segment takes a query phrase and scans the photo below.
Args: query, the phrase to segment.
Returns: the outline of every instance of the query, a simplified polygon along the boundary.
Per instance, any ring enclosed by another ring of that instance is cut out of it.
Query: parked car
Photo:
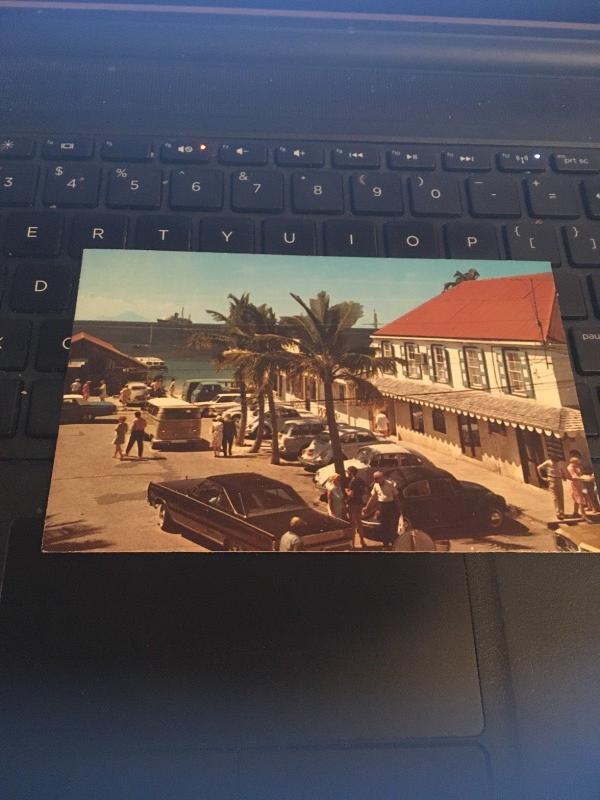
[[[600,553],[600,524],[595,523],[584,522],[573,524],[562,522],[554,529],[554,538],[556,549],[561,552],[577,552]]]
[[[283,422],[278,437],[281,457],[285,460],[292,461],[296,460],[315,438],[326,429],[326,423],[322,420],[318,418],[306,418],[301,417],[294,419],[289,419]]]
[[[402,510],[402,526],[404,531],[415,529],[421,530],[431,535],[442,532],[459,533],[479,529],[483,534],[501,529],[508,513],[507,500],[484,486],[467,481],[458,480],[447,471],[435,467],[425,466],[414,468],[396,468],[385,476],[397,486]],[[377,512],[363,520],[366,538],[384,540]]]
[[[287,406],[279,406],[276,408],[277,424],[278,429],[288,420],[300,420],[301,416],[298,410],[293,407]],[[257,415],[253,415],[246,429],[246,439],[255,439],[257,434],[259,425]],[[271,415],[267,412],[265,415],[263,426],[263,438],[270,439],[272,435]]]
[[[195,402],[196,407],[200,408],[202,417],[213,417],[219,414],[223,414],[239,404],[240,400],[239,393],[220,393],[210,401]]]
[[[431,461],[417,451],[407,446],[388,441],[361,448],[357,453],[355,458],[344,461],[344,470],[351,466],[356,466],[359,476],[368,484],[372,479],[373,474],[377,471],[381,471],[386,474],[399,467],[416,467],[425,466],[436,467]],[[318,488],[323,489],[336,470],[334,464],[317,469],[314,480]]]
[[[148,503],[157,510],[157,521],[162,530],[173,532],[190,531],[211,542],[217,549],[251,551],[277,551],[280,538],[289,528],[291,518],[298,515],[305,523],[307,531],[302,537],[305,550],[347,550],[351,548],[352,537],[348,523],[311,508],[292,488],[281,482],[256,473],[244,472],[213,476],[201,479],[189,479],[150,483],[147,492]]]
[[[343,455],[345,459],[351,459],[362,448],[370,444],[386,443],[386,439],[378,436],[366,428],[339,425],[338,426]],[[306,471],[314,471],[322,467],[333,463],[333,454],[328,431],[323,431],[313,440],[305,450],[300,459]]]
[[[200,402],[213,400],[217,395],[228,392],[231,388],[229,383],[224,381],[218,382],[199,379],[186,380],[182,385],[181,399],[187,402]]]
[[[152,398],[146,405],[143,411],[143,417],[147,423],[145,433],[152,438],[152,449],[160,449],[181,445],[193,448],[200,448],[203,443],[201,436],[201,411],[193,404],[174,398]]]
[[[144,383],[139,381],[132,381],[125,384],[130,390],[131,394],[131,399],[128,405],[136,405],[140,406],[145,403],[150,391],[150,387]]]
[[[75,394],[65,394],[63,397],[60,419],[61,423],[83,422],[84,423],[92,422],[97,417],[114,415],[117,411],[117,407],[114,403],[107,401],[85,401],[81,395]]]

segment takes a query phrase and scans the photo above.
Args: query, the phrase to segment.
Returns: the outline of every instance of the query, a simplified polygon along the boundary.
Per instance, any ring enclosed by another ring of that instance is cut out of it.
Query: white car
[[[218,395],[213,399],[209,401],[205,401],[194,403],[195,406],[202,409],[202,417],[213,417],[219,414],[224,414],[235,407],[239,406],[240,401],[240,397],[239,393],[223,393]]]
[[[143,405],[147,399],[150,389],[151,388],[144,383],[139,381],[132,381],[124,385],[131,391],[131,398],[128,405]]]
[[[379,471],[385,473],[390,472],[399,467],[418,467],[423,466],[434,467],[431,461],[414,449],[392,442],[386,442],[364,447],[358,451],[355,458],[344,461],[344,471],[350,466],[356,466],[358,474],[366,483],[370,483],[373,473]],[[317,470],[315,474],[314,482],[319,489],[323,489],[336,471],[334,463]]]

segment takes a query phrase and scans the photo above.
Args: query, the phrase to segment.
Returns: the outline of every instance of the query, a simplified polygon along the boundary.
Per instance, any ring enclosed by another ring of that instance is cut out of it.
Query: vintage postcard
[[[348,551],[537,552],[568,549],[575,531],[600,525],[600,507],[550,265],[537,262],[376,259],[93,250],[84,254],[60,425],[44,534],[45,552],[243,551],[280,552]]]

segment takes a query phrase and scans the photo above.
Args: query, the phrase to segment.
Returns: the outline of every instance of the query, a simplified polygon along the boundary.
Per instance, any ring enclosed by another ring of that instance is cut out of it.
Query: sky
[[[475,265],[480,274],[480,279],[550,271],[550,265],[542,262],[480,261],[322,257],[109,250],[88,250],[84,254],[76,311],[77,320],[140,320],[150,321],[169,316],[183,307],[194,323],[213,321],[205,310],[212,309],[226,313],[228,306],[227,295],[249,292],[251,301],[271,305],[278,317],[301,312],[290,291],[308,300],[323,289],[330,294],[332,303],[348,300],[360,302],[364,308],[364,316],[358,325],[373,326],[375,311],[379,326],[388,323],[439,293],[457,270],[464,272]]]

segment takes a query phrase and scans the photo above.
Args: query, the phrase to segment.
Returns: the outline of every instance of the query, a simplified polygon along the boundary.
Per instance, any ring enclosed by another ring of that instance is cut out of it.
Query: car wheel
[[[497,530],[501,529],[505,520],[505,512],[503,508],[496,504],[492,504],[485,509],[483,516],[483,521],[487,529]]]
[[[165,532],[174,532],[174,528],[171,516],[167,504],[163,501],[159,501],[156,506],[157,518],[157,523],[160,529]]]
[[[85,423],[88,423],[93,421],[94,417],[92,413],[88,412],[84,412],[81,416],[81,421]]]

